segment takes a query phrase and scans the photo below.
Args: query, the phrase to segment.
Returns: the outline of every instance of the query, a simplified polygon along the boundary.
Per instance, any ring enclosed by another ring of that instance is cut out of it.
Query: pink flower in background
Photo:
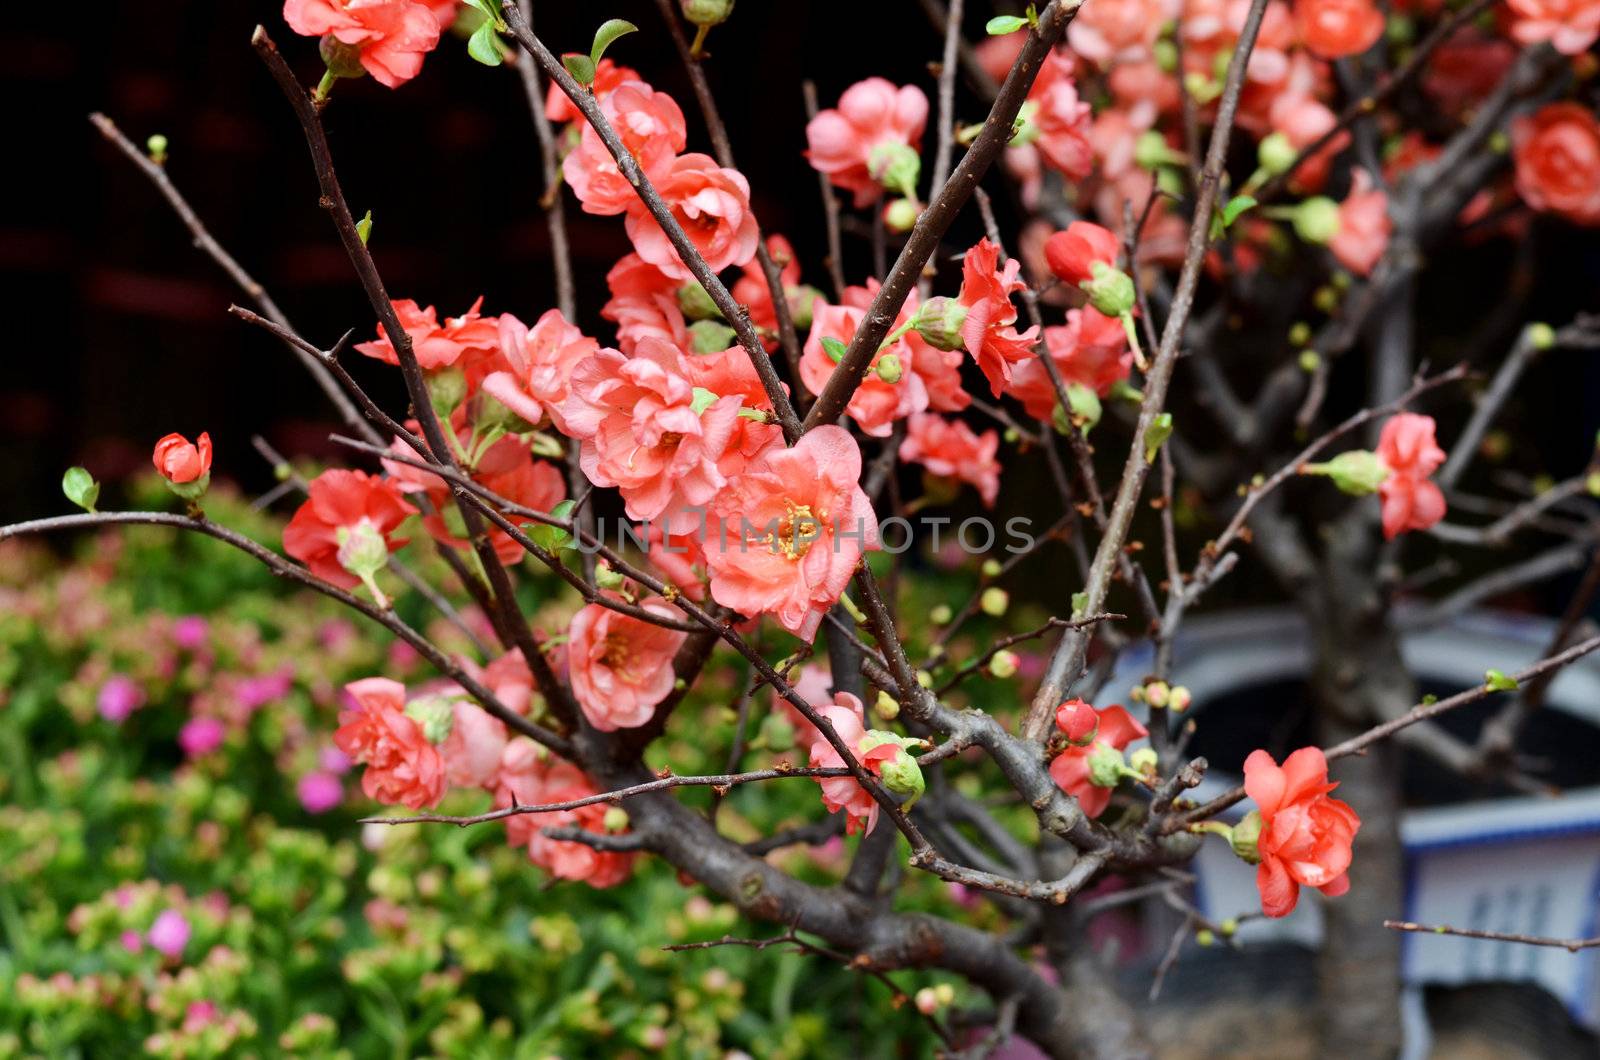
[[[189,615],[178,618],[173,624],[172,631],[174,645],[186,651],[196,652],[205,647],[209,633],[209,624],[205,617],[198,615]]]
[[[671,661],[688,634],[652,624],[594,603],[577,611],[568,630],[568,661],[572,690],[590,724],[602,731],[639,727],[650,720],[656,706],[671,692],[676,678]],[[657,596],[642,600],[639,605],[654,614],[674,619],[680,615],[675,608]]]
[[[750,206],[748,181],[738,170],[720,167],[712,157],[694,153],[677,156],[655,184],[668,209],[713,273],[732,266],[743,266],[755,256],[760,231]],[[635,195],[627,207],[625,228],[638,254],[667,275],[686,282],[694,277],[645,206]]]
[[[1068,28],[1067,35],[1072,51],[1104,67],[1116,60],[1138,60],[1148,55],[1163,26],[1175,13],[1173,5],[1163,0],[1099,0],[1082,6]]]
[[[120,724],[146,701],[144,692],[132,679],[124,675],[116,674],[108,678],[102,685],[97,696],[97,710],[102,718],[115,724]]]
[[[344,795],[343,784],[339,777],[331,773],[318,771],[303,775],[297,784],[297,796],[304,810],[313,815],[324,813],[335,808],[342,803]]]
[[[226,734],[226,729],[220,720],[210,717],[196,717],[186,722],[180,730],[178,740],[180,746],[188,757],[193,758],[202,756],[216,750],[222,743]]]
[[[1128,379],[1133,361],[1122,322],[1088,306],[1068,311],[1066,326],[1046,326],[1044,336],[1048,350],[1064,385],[1082,385],[1104,398],[1116,383]],[[1043,364],[1035,358],[1017,366],[1007,393],[1021,401],[1030,417],[1049,420],[1059,401],[1054,386]]]
[[[1600,3],[1595,0],[1507,0],[1507,5],[1515,18],[1510,33],[1518,42],[1527,45],[1548,41],[1555,50],[1567,56],[1581,56],[1600,36]]]
[[[1425,530],[1439,522],[1445,514],[1446,504],[1442,491],[1429,477],[1446,460],[1446,454],[1438,445],[1435,438],[1436,424],[1432,417],[1410,413],[1399,413],[1384,423],[1376,453],[1392,473],[1378,488],[1385,537],[1391,539],[1400,533],[1412,530]]]
[[[119,941],[124,950],[129,953],[136,954],[142,951],[144,944],[144,937],[138,932],[130,929],[122,932],[119,937]]]
[[[859,447],[847,431],[833,424],[808,430],[793,448],[769,450],[714,499],[712,513],[721,523],[705,544],[713,599],[746,615],[772,614],[784,628],[807,641],[814,636],[825,612],[838,601],[864,551],[878,549],[877,520],[871,504],[859,485],[861,458]]]
[[[979,435],[963,422],[930,414],[918,414],[910,418],[906,437],[900,451],[900,459],[923,464],[932,474],[967,482],[976,488],[987,507],[992,507],[998,495],[1001,466],[996,458],[1000,436],[992,429]]]
[[[191,926],[182,913],[168,908],[156,917],[147,934],[147,939],[151,947],[170,959],[175,959],[181,956],[187,945],[191,935]]]
[[[1080,99],[1073,76],[1074,60],[1060,52],[1052,52],[1046,59],[1038,77],[1029,92],[1028,101],[1032,106],[1023,135],[1033,137],[1033,144],[1047,163],[1072,181],[1080,181],[1089,176],[1094,164],[1094,152],[1089,138],[1093,119],[1092,106]]]
[[[295,33],[315,37],[331,36],[341,43],[358,48],[361,66],[379,82],[389,88],[396,88],[420,72],[424,55],[437,47],[441,24],[427,5],[409,0],[284,0],[283,19]]]
[[[691,339],[675,294],[681,283],[635,253],[622,257],[606,276],[611,298],[601,309],[601,316],[617,324],[617,346],[625,353],[632,354],[640,340],[647,337],[658,339],[680,349],[688,349]]]
[[[529,859],[558,879],[579,880],[599,889],[614,886],[629,878],[635,854],[602,852],[585,844],[552,838],[544,834],[546,828],[574,826],[596,833],[606,833],[607,806],[592,804],[575,810],[516,815],[506,818],[507,839],[513,847],[526,847]],[[533,805],[580,800],[600,792],[592,780],[574,765],[542,749],[524,736],[510,740],[502,757],[499,781],[495,794],[495,806]]]
[[[501,757],[508,738],[505,724],[473,703],[458,698],[453,705],[453,718],[449,736],[439,745],[447,780],[451,786],[466,788],[492,787],[498,772]]]
[[[1368,276],[1387,248],[1392,225],[1388,212],[1387,196],[1383,190],[1375,187],[1371,176],[1364,168],[1354,170],[1352,189],[1339,208],[1339,230],[1329,243],[1330,250],[1340,263],[1357,275]]]

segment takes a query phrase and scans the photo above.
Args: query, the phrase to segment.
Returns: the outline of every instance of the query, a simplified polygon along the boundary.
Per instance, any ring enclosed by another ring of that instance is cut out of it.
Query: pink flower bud
[[[1094,741],[1098,733],[1098,716],[1092,707],[1079,698],[1062,703],[1058,708],[1056,714],[1056,722],[1059,729],[1066,735],[1068,742],[1074,746],[1087,746]]]

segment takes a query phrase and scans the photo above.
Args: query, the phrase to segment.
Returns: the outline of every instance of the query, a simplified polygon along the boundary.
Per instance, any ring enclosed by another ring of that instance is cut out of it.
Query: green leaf
[[[595,33],[589,57],[592,64],[597,66],[606,50],[614,41],[622,36],[639,31],[638,27],[632,23],[621,19],[611,19],[602,24]]]
[[[521,527],[534,542],[550,551],[555,552],[573,547],[573,535],[563,528],[542,523],[526,523]],[[550,514],[558,519],[569,520],[576,506],[575,502],[569,499],[561,502],[552,508]]]
[[[1072,613],[1075,618],[1084,615],[1088,606],[1088,596],[1087,592],[1080,592],[1072,595],[1071,599]]]
[[[831,360],[836,364],[841,363],[847,352],[847,347],[842,341],[831,337],[824,337],[821,341],[823,348]]]
[[[1028,19],[1017,16],[997,16],[990,19],[986,25],[986,32],[991,36],[999,36],[1009,34],[1022,28],[1028,24]]]
[[[1146,433],[1144,443],[1146,462],[1152,464],[1161,447],[1173,432],[1174,425],[1172,415],[1167,412],[1162,412],[1152,423]]]
[[[363,245],[368,245],[373,223],[372,213],[369,209],[360,221],[356,222],[356,227],[357,233]]]
[[[1518,681],[1497,669],[1488,669],[1485,674],[1485,681],[1488,688],[1493,691],[1503,692],[1516,690],[1519,686]]]
[[[72,503],[90,513],[95,513],[100,491],[100,485],[84,467],[74,466],[65,472],[62,482],[63,492]]]
[[[467,5],[476,9],[484,15],[489,21],[498,25],[501,24],[501,13],[498,4],[493,0],[465,0]]]
[[[480,63],[491,67],[501,65],[503,58],[493,22],[485,21],[469,36],[467,48],[469,56]]]
[[[1241,214],[1259,204],[1254,197],[1247,195],[1241,195],[1233,198],[1225,205],[1222,212],[1224,226],[1231,226]]]
[[[587,56],[579,55],[567,55],[562,57],[562,61],[567,71],[580,85],[587,86],[592,84],[596,73],[595,64]]]

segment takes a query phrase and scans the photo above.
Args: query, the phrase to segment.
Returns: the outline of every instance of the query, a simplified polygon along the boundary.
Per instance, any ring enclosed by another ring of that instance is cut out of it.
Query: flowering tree
[[[784,237],[761,227],[720,117],[708,33],[732,14],[732,0],[659,0],[661,24],[693,86],[697,119],[621,61],[636,26],[604,22],[587,50],[558,57],[535,33],[527,0],[286,0],[287,28],[319,42],[324,73],[308,89],[309,44],[282,52],[263,27],[251,43],[302,124],[326,207],[379,325],[354,351],[399,369],[411,408],[385,412],[345,372],[351,335],[325,350],[307,338],[196,218],[167,174],[164,140],[138,148],[101,115],[93,120],[156,183],[206,250],[257,304],[234,314],[275,334],[320,383],[352,436],[337,439],[371,470],[329,469],[311,481],[277,553],[205,517],[211,438],[163,437],[153,458],[185,512],[97,512],[99,484],[75,467],[63,487],[85,513],[0,528],[0,537],[110,523],[155,523],[214,536],[388,628],[440,673],[417,689],[378,674],[350,684],[335,743],[360,766],[367,796],[417,812],[384,823],[495,826],[551,876],[606,888],[650,856],[782,930],[775,939],[874,975],[917,966],[952,970],[994,999],[981,1053],[1016,1032],[1055,1055],[1143,1056],[1144,1034],[1084,943],[1084,888],[1112,875],[1165,894],[1187,912],[1183,929],[1232,934],[1185,903],[1179,869],[1203,843],[1225,841],[1256,869],[1264,916],[1287,915],[1306,886],[1328,895],[1321,1028],[1329,1054],[1389,1052],[1398,1044],[1398,947],[1382,921],[1400,912],[1398,741],[1467,774],[1520,784],[1516,736],[1558,668],[1600,647],[1579,625],[1600,581],[1593,565],[1543,661],[1442,700],[1421,700],[1400,655],[1393,600],[1419,570],[1406,547],[1424,536],[1461,549],[1557,539],[1433,604],[1446,612],[1589,561],[1592,472],[1524,497],[1472,498],[1458,488],[1523,371],[1552,348],[1600,346],[1594,320],[1520,325],[1510,346],[1429,372],[1417,365],[1415,290],[1428,253],[1550,222],[1600,224],[1600,132],[1588,83],[1600,12],[1593,2],[1409,5],[1388,19],[1368,0],[1083,0],[993,17],[976,47],[964,38],[963,0],[924,3],[943,40],[934,113],[923,90],[868,76],[810,119],[803,158],[818,173],[830,250],[818,288]],[[389,292],[341,187],[323,125],[346,78],[402,87],[450,31],[480,63],[513,66],[526,84],[543,157],[556,306],[451,316]],[[1174,641],[1187,612],[1249,552],[1311,623],[1314,701],[1323,745],[1248,756],[1243,786],[1202,805],[1190,797],[1208,764],[1189,755],[1188,691],[1171,683]],[[1004,528],[973,519],[958,537],[979,588],[958,612],[915,616],[900,607],[916,514],[969,484],[986,507],[1006,499],[1003,478],[1039,463],[1053,487]],[[655,753],[717,652],[748,667],[724,775],[681,776]],[[1065,554],[1080,587],[1044,621],[961,658],[956,633],[977,615],[1006,619],[1008,574],[1045,550]],[[568,192],[586,213],[619,219],[634,249],[607,276],[605,339],[582,333],[565,225]],[[813,823],[740,843],[719,828],[717,808],[740,784],[817,783],[822,807]],[[908,870],[950,882],[999,909],[1007,931],[894,909]],[[494,637],[478,657],[447,652],[396,615],[393,578],[477,635],[474,615]],[[766,854],[840,833],[860,836],[843,879],[825,887],[780,871]],[[990,712],[966,690],[973,678],[1016,679],[1021,644],[1049,644],[1021,713]],[[1154,645],[1142,723],[1104,687],[1112,661],[1139,640]],[[1475,746],[1446,733],[1432,718],[1494,695],[1506,704]],[[871,276],[845,275],[845,211],[861,213],[878,258]],[[430,538],[455,582],[429,587],[393,552]],[[1366,393],[1352,402],[1333,375],[1350,350],[1367,354]],[[483,791],[495,808],[469,817],[430,813],[452,791]],[[1002,234],[983,182],[1021,202],[1027,223]],[[969,247],[944,242],[960,212],[975,209],[988,234]],[[1416,405],[1472,408],[1448,438]],[[616,491],[628,535],[608,533],[596,492]],[[1002,794],[1033,818],[1020,829],[971,791]],[[917,998],[935,1031],[955,1041],[939,997]],[[1477,359],[1494,373],[1474,405],[1463,392]],[[926,472],[921,497],[902,492],[898,464]],[[715,790],[709,812],[678,797],[686,786]],[[1445,521],[1458,499],[1493,522]],[[1217,815],[1247,799],[1252,810],[1230,827]],[[548,628],[549,600],[564,601],[564,627]],[[921,175],[932,120],[931,179]]]

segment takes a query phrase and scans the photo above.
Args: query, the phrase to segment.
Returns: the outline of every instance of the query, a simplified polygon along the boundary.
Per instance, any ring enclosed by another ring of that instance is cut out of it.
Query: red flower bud
[[[154,466],[168,481],[180,485],[192,482],[209,473],[212,461],[212,447],[208,432],[200,434],[197,443],[192,444],[183,435],[172,433],[162,438],[155,445],[152,458]]]
[[[1115,267],[1119,254],[1119,243],[1116,235],[1107,229],[1089,222],[1077,221],[1070,224],[1067,229],[1053,234],[1045,244],[1045,256],[1049,267],[1063,282],[1077,286],[1094,279],[1093,266],[1097,261],[1109,267]]]
[[[1056,712],[1056,722],[1058,727],[1066,736],[1070,744],[1081,747],[1089,745],[1097,736],[1099,719],[1095,710],[1080,698],[1061,703]]]

